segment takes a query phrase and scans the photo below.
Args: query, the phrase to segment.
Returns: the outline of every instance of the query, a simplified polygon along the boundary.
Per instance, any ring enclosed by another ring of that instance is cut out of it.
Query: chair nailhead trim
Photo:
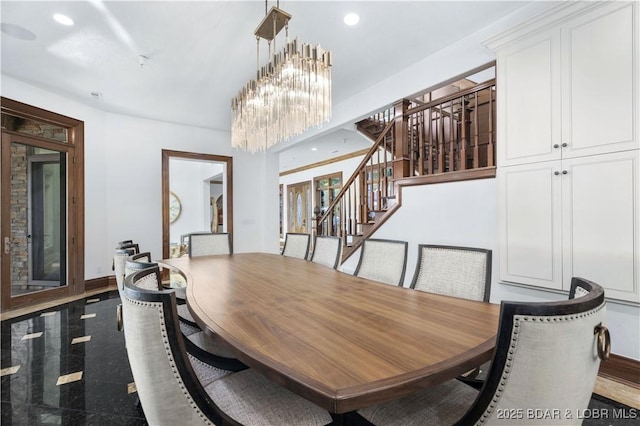
[[[168,334],[167,332],[164,314],[161,303],[153,302],[145,302],[134,300],[127,298],[130,303],[140,306],[157,309],[160,315],[160,324],[164,347],[167,354],[170,365],[176,379],[186,399],[193,409],[206,424],[214,426],[214,425],[206,415],[202,412],[186,389],[181,377],[178,372],[176,364],[167,338]]]
[[[604,307],[605,303],[589,311],[565,316],[554,316],[551,318],[547,316],[527,316],[515,315],[510,348],[507,354],[513,355],[518,342],[518,329],[521,321],[538,321],[542,322],[547,321],[571,321],[595,315]],[[484,424],[490,417],[501,397],[509,378],[513,360],[513,356],[508,356],[503,372],[500,383],[489,406],[481,416],[477,424]]]

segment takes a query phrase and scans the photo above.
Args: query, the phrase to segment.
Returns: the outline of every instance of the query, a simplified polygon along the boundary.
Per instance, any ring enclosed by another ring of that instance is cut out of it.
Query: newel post
[[[411,176],[410,169],[409,149],[408,138],[408,118],[405,114],[409,107],[410,101],[406,99],[402,99],[394,105],[395,115],[394,119],[395,121],[395,141],[393,165],[393,179],[395,180]]]

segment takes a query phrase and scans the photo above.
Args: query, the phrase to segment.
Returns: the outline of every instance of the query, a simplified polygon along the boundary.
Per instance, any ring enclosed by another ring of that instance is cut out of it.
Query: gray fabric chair
[[[329,267],[335,269],[338,267],[342,252],[342,240],[340,237],[330,236],[316,236],[314,240],[314,249],[310,260],[315,263],[321,264]]]
[[[362,245],[360,259],[354,275],[387,284],[402,286],[405,274],[408,245],[406,241],[402,241],[379,239],[365,239]]]
[[[188,249],[189,257],[203,256],[207,255],[232,254],[231,237],[229,233],[191,233],[189,236],[189,242]]]
[[[113,268],[115,275],[117,285],[121,298],[123,288],[125,273],[125,267],[126,261],[130,256],[135,254],[133,247],[124,249],[116,248],[114,252],[113,263]]]
[[[453,246],[421,244],[418,248],[418,261],[410,288],[418,290],[472,300],[488,302],[490,297],[491,279],[492,251],[487,249]],[[464,374],[460,379],[472,386],[479,388],[490,364],[488,362]]]
[[[485,381],[490,368],[491,362],[487,362],[482,365],[460,377],[458,379],[477,389],[481,388]],[[577,297],[581,297],[589,294],[591,287],[588,282],[581,279],[574,278],[572,280],[569,295],[569,299],[573,299]]]
[[[135,243],[134,244],[132,240],[126,240],[118,243],[116,247],[118,249],[132,249],[134,250],[134,254],[140,253],[139,244]]]
[[[158,267],[157,263],[141,260],[137,261],[132,259],[131,255],[130,257],[126,259],[124,273],[125,277],[135,272],[153,267]],[[160,280],[156,283],[151,284],[151,287],[155,287],[157,289],[159,285],[161,289],[161,282]],[[143,257],[139,259],[146,259]]]
[[[418,261],[412,282],[410,287],[419,290],[473,300],[488,302],[490,296],[492,251],[487,249],[437,245],[420,244],[418,248]]]
[[[308,256],[310,243],[310,235],[305,233],[287,233],[286,235],[284,249],[283,247],[282,255],[306,260]]]
[[[596,380],[601,359],[606,359],[610,348],[609,335],[603,324],[606,320],[606,310],[603,287],[580,278],[574,278],[583,289],[589,289],[588,295],[560,302],[536,303],[502,302],[500,322],[492,364],[485,386],[479,391],[457,380],[452,380],[437,386],[424,389],[404,398],[359,410],[357,414],[373,425],[509,424],[581,424],[582,420],[575,414],[587,409]],[[548,418],[535,417],[527,413],[530,408],[553,414]],[[517,413],[503,420],[504,413]]]
[[[136,287],[135,283],[145,271],[140,271],[126,277],[123,299],[123,318],[128,357],[139,397],[147,422],[153,425],[288,425],[322,425],[332,423],[332,418],[329,413],[251,370],[230,374],[224,372],[205,383],[198,379],[186,352],[177,316],[174,291],[148,291]]]

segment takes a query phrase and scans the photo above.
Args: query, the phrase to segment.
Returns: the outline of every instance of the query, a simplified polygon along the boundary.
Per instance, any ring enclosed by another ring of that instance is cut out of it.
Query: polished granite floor
[[[0,424],[5,425],[147,425],[140,405],[126,354],[123,333],[118,331],[116,325],[116,307],[120,301],[117,291],[111,291],[41,311],[1,321],[1,413]],[[593,395],[589,411],[585,412],[584,425],[613,425],[617,426],[640,425],[640,411],[599,396]],[[597,418],[590,417],[599,414]]]
[[[109,292],[10,320],[1,321],[1,425],[146,425],[144,415],[138,399],[124,346],[124,335],[116,328],[116,307],[120,300],[117,292]]]

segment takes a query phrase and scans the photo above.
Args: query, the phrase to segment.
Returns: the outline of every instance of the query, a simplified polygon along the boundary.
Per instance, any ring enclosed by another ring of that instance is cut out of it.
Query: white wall
[[[417,261],[417,244],[426,243],[488,248],[493,251],[491,303],[499,303],[503,300],[538,302],[562,300],[567,298],[567,293],[558,293],[504,284],[498,281],[499,270],[496,183],[495,178],[463,182],[447,183],[403,188],[402,194],[402,207],[371,237],[409,241],[409,245],[406,275],[404,285],[409,286],[413,277]],[[640,361],[640,307],[608,301],[608,318],[607,325],[611,333],[613,353]],[[359,249],[340,267],[344,272],[351,273],[355,270],[360,254]]]
[[[407,241],[409,243],[406,274],[404,284],[407,288],[411,282],[417,261],[417,245],[424,243],[488,248],[495,252],[497,248],[496,199],[495,179],[484,179],[469,181],[409,187],[402,188],[402,207],[388,219],[380,229],[373,234],[371,238],[381,238]],[[342,266],[343,271],[350,273],[355,271],[360,253],[359,249]],[[497,272],[494,259],[494,277]]]
[[[230,148],[230,134],[225,132],[142,119],[104,112],[45,90],[2,75],[1,92],[2,96],[82,120],[85,124],[85,279],[111,275],[111,261],[115,244],[122,239],[133,239],[140,243],[143,250],[151,252],[154,257],[160,257],[162,252],[161,167],[161,149],[233,156],[233,186],[234,252],[259,251],[274,251],[273,247],[278,238],[278,158],[272,153],[252,155]]]

